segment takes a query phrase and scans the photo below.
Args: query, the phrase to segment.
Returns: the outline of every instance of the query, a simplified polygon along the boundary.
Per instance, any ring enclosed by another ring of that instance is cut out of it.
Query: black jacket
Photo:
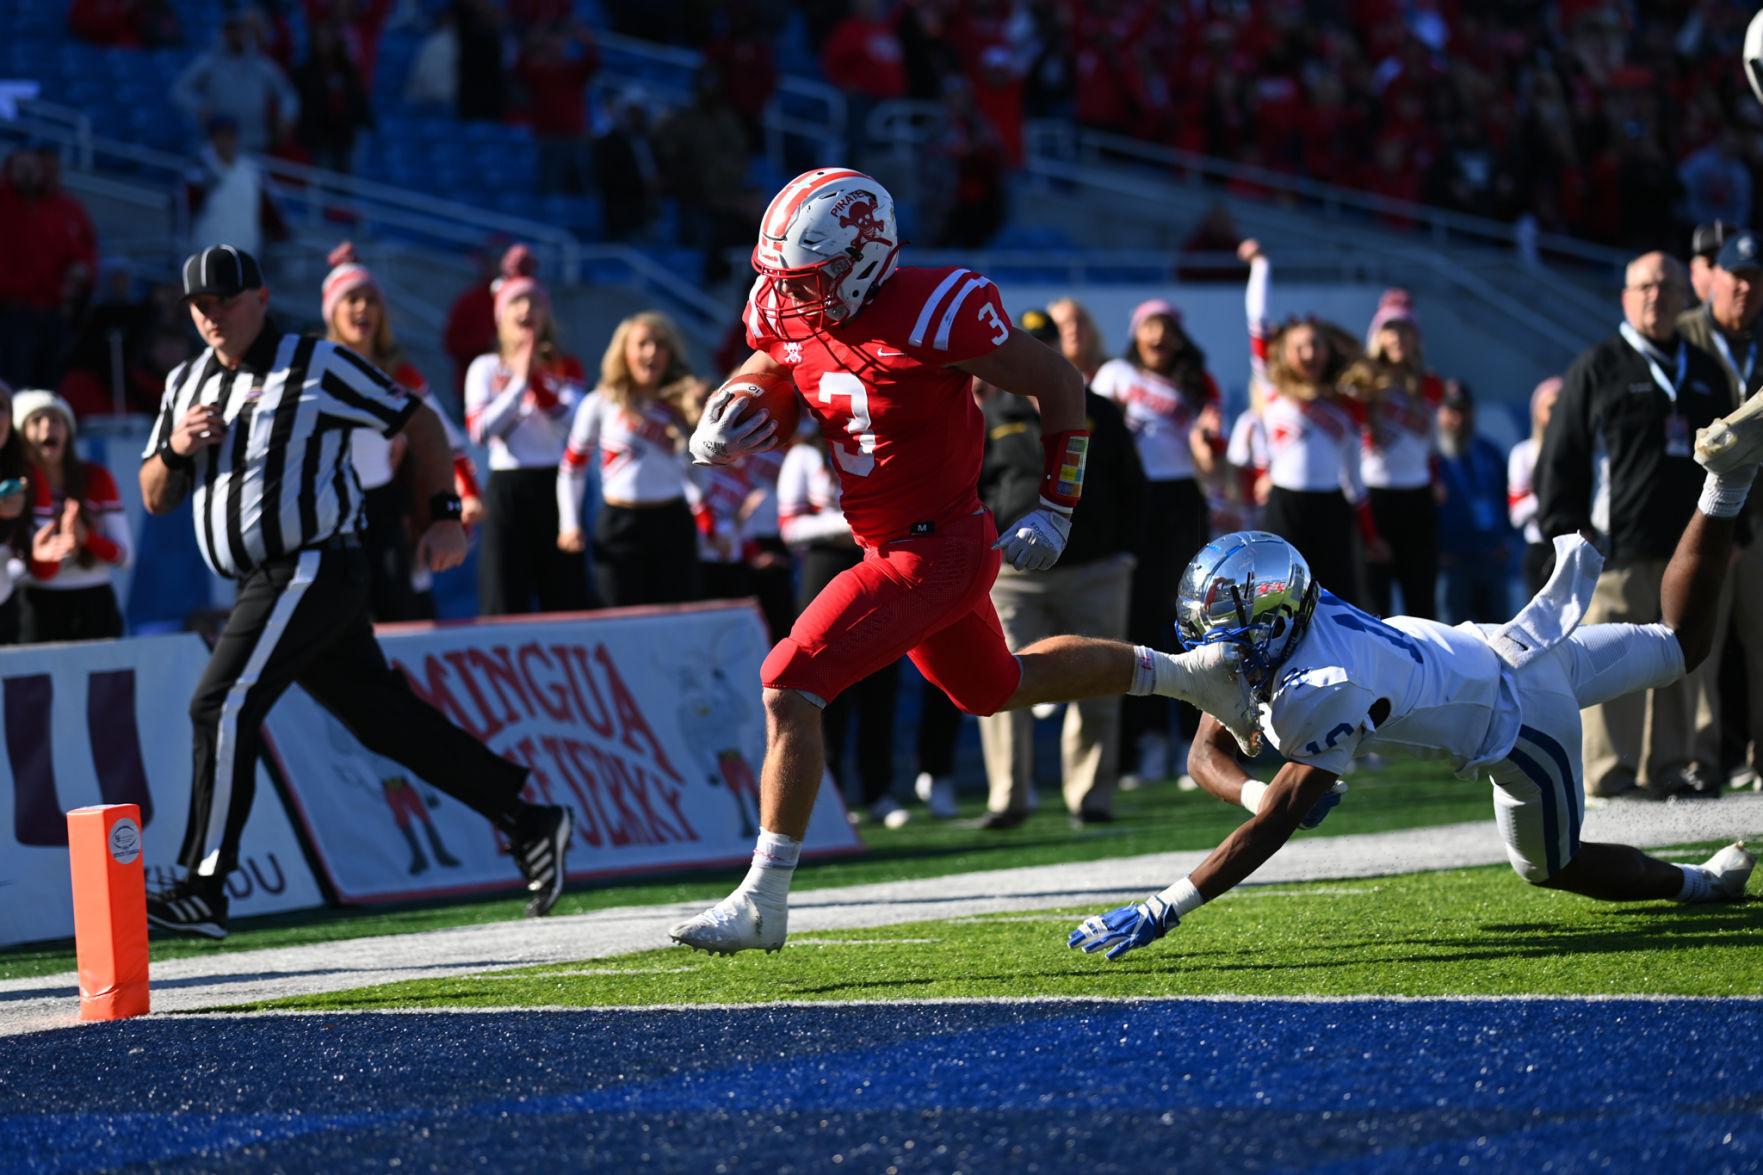
[[[1619,333],[1591,347],[1569,368],[1535,468],[1540,527],[1546,536],[1596,529],[1602,532],[1600,545],[1611,564],[1670,558],[1698,500],[1705,473],[1690,455],[1667,456],[1667,421],[1674,409],[1642,356]],[[1677,411],[1683,416],[1688,438],[1730,409],[1727,379],[1719,363],[1678,337],[1673,344],[1683,348],[1685,374],[1677,393]],[[1608,517],[1597,527],[1592,526],[1598,463],[1607,465]],[[1667,379],[1676,377],[1675,354],[1662,366]]]
[[[1074,512],[1070,537],[1058,566],[1081,564],[1124,552],[1138,555],[1144,532],[1145,477],[1133,440],[1117,405],[1085,389],[1085,407],[1090,438],[1083,494]],[[982,500],[993,513],[1001,531],[1038,506],[1044,462],[1040,417],[1032,402],[1014,394],[996,393],[983,406],[987,435],[979,487]]]

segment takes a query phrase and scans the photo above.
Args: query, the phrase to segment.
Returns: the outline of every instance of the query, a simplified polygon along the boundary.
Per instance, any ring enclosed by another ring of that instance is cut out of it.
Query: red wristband
[[[1044,500],[1069,510],[1075,507],[1081,498],[1090,436],[1088,430],[1073,430],[1043,436],[1044,462],[1041,495]]]

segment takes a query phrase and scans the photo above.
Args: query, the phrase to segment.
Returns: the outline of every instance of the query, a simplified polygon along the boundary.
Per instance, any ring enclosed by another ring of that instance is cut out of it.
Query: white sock
[[[1677,866],[1683,875],[1682,889],[1674,900],[1685,903],[1705,902],[1712,899],[1713,893],[1712,879],[1707,870],[1700,866],[1686,864]]]
[[[738,889],[778,900],[787,899],[793,873],[799,859],[801,842],[789,837],[763,830],[757,840],[750,868]]]
[[[1185,877],[1162,891],[1156,896],[1173,909],[1178,917],[1184,916],[1193,910],[1199,908],[1206,900],[1188,878]]]
[[[1736,517],[1742,509],[1757,473],[1757,467],[1753,466],[1723,474],[1707,473],[1697,506],[1698,511],[1706,516],[1723,519]]]
[[[1251,779],[1246,781],[1242,784],[1240,803],[1250,814],[1258,814],[1264,798],[1269,788],[1267,782]]]

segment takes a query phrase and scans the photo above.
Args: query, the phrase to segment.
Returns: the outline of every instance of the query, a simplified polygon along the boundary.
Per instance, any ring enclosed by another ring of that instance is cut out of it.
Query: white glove
[[[767,412],[753,404],[750,396],[736,396],[725,386],[711,395],[687,447],[695,464],[704,465],[728,464],[748,454],[769,448],[777,427]]]
[[[994,544],[993,549],[1002,551],[1005,561],[1018,571],[1043,571],[1052,567],[1063,552],[1070,532],[1070,513],[1047,504],[1043,498],[1041,506],[1020,519]]]

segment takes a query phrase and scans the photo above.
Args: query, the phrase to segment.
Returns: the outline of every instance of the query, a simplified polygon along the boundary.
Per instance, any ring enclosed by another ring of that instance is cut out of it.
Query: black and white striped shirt
[[[350,431],[371,426],[388,437],[400,431],[421,402],[351,350],[307,335],[283,334],[267,319],[261,334],[234,371],[223,367],[211,348],[171,373],[142,460],[150,460],[177,423],[195,404],[220,405],[229,429],[223,441],[193,454],[194,515],[198,543],[207,565],[222,576],[239,577],[264,562],[361,529],[363,496],[350,456]]]

